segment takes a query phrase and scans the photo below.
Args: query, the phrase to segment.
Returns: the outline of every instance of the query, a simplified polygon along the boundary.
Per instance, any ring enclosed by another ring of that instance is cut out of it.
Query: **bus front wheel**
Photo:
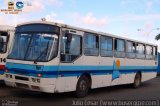
[[[81,76],[78,81],[76,89],[76,96],[79,98],[87,96],[90,86],[90,82],[88,78],[85,76]]]
[[[135,76],[134,82],[133,85],[134,88],[138,88],[140,86],[141,82],[141,77],[140,73],[137,73]]]

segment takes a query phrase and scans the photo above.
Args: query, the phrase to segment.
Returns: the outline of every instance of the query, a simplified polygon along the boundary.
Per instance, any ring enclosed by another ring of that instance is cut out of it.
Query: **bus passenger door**
[[[60,91],[58,92],[63,92],[72,91],[76,90],[76,86],[79,74],[80,74],[82,67],[83,60],[82,53],[82,37],[84,33],[85,32],[75,30],[73,29],[63,28],[62,31],[62,35],[60,43],[61,44],[60,51],[60,61],[59,65],[57,82],[56,89]]]

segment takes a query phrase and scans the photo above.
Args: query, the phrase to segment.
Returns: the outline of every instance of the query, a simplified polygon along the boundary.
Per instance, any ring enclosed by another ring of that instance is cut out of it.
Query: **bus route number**
[[[6,58],[0,58],[0,62],[2,63],[3,61],[5,63],[6,62]]]

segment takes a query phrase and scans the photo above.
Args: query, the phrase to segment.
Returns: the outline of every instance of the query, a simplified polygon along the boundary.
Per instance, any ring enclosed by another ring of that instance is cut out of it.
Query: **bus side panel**
[[[157,72],[153,72],[145,73],[147,72],[142,72],[142,82],[155,78],[157,76]]]
[[[80,71],[82,73],[84,72],[83,68],[79,66],[84,66],[82,65],[83,63],[83,59],[85,58],[81,57],[79,58],[75,61],[72,63],[60,63],[58,71],[58,77],[56,81],[56,85],[55,92],[63,92],[74,91],[76,90],[76,86],[78,81],[78,79],[80,75],[80,73],[76,73]]]
[[[155,72],[157,65],[156,63],[155,65],[155,60],[138,59],[128,59],[126,58],[124,63],[122,63],[122,68],[123,72],[121,74],[121,78],[119,84],[124,84],[133,83],[134,81],[135,76],[137,72],[141,72],[142,74],[142,82],[156,77],[156,70]]]
[[[134,82],[134,78],[136,73],[131,73],[129,74],[121,74],[119,84],[129,84]]]
[[[85,59],[86,57],[86,61],[84,61],[84,64],[92,65],[93,64],[96,66],[100,67],[99,68],[98,70],[102,71],[103,69],[104,73],[101,75],[94,75],[90,76],[92,77],[92,88],[104,87],[109,86],[111,85],[112,79],[113,66],[113,62],[114,58],[112,57],[99,57],[101,56],[97,57],[100,58],[96,60],[96,59],[95,57],[90,57],[92,56],[88,57],[86,55]],[[91,59],[93,58],[95,58],[95,60],[94,60]],[[95,61],[98,61],[98,63],[94,62]],[[93,61],[91,61],[87,61],[90,60],[91,60]]]
[[[76,87],[78,79],[78,78],[74,76],[72,77],[59,77],[57,78],[55,92],[64,92],[75,91],[76,89]]]
[[[95,88],[102,87],[110,86],[111,85],[112,75],[110,74],[106,75],[93,75],[92,78],[92,84],[91,88]]]

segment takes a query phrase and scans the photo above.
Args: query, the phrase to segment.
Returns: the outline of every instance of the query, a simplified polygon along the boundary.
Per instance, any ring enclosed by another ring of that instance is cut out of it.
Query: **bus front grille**
[[[14,76],[16,77],[14,78],[18,80],[29,81],[29,78],[25,77],[18,76]]]

